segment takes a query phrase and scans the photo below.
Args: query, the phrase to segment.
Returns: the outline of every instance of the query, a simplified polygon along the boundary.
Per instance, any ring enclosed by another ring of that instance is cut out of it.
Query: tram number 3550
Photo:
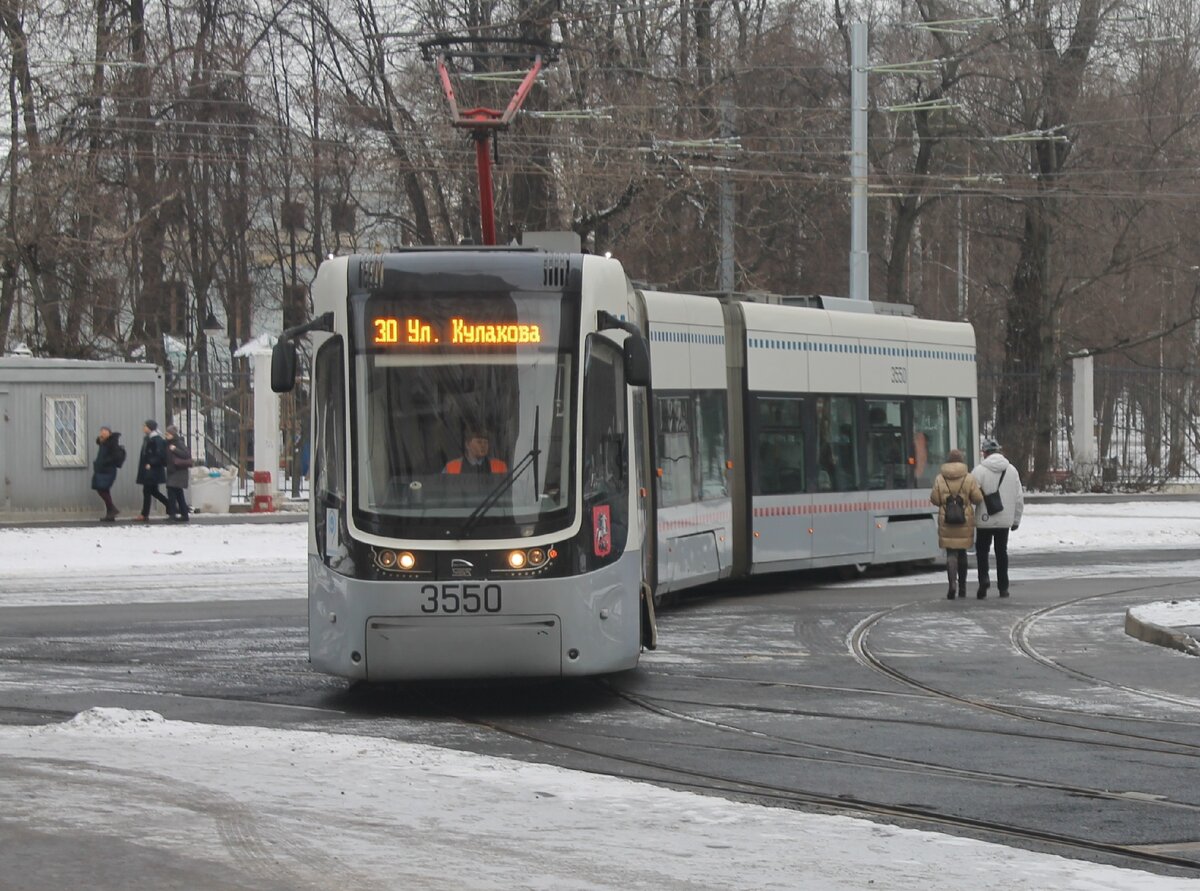
[[[501,611],[501,586],[497,584],[469,583],[448,583],[439,585],[421,585],[422,600],[420,609],[424,613],[458,614],[497,613]]]

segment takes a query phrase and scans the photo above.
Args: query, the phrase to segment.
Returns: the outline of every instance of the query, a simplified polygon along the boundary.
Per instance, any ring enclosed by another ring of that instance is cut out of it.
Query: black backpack
[[[944,507],[944,521],[946,525],[965,525],[966,521],[965,504],[961,492],[963,483],[961,481],[958,492],[952,492],[947,496]]]
[[[124,465],[127,455],[125,447],[119,444],[115,446],[114,455],[114,465],[116,468],[120,468]]]

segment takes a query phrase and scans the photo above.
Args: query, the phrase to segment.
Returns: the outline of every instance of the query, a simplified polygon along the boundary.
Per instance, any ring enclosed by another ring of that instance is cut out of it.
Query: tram
[[[514,247],[424,248],[331,258],[322,264],[312,286],[314,321],[283,332],[273,356],[272,387],[285,393],[296,381],[296,338],[312,337],[312,452],[308,551],[310,663],[324,673],[364,680],[593,675],[635,668],[642,648],[655,647],[655,603],[673,592],[715,580],[818,567],[932,561],[937,554],[935,514],[926,494],[947,452],[957,446],[971,456],[977,428],[974,332],[969,325],[887,313],[881,305],[829,298],[747,300],[637,289],[615,258]]]

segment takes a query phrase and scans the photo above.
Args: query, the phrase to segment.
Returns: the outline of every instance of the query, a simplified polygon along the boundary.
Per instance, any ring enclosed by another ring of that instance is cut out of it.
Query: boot
[[[952,584],[948,590],[947,599],[954,600],[956,595],[955,588]]]
[[[987,582],[981,583],[977,592],[977,599],[985,599],[990,586]]]
[[[966,594],[967,582],[965,576],[959,578],[957,596],[960,598],[965,598]]]
[[[999,592],[999,597],[1004,598],[1009,597],[1009,589],[1001,589]]]

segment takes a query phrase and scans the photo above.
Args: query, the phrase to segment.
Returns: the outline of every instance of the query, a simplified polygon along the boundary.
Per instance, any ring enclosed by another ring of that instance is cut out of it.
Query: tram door
[[[634,388],[631,399],[633,414],[632,433],[632,446],[634,470],[634,488],[637,495],[636,510],[642,524],[641,556],[643,581],[652,593],[657,589],[657,541],[655,511],[655,497],[650,469],[653,465],[650,453],[651,441],[649,433],[648,401],[646,388]]]
[[[864,554],[870,550],[872,517],[867,508],[867,494],[862,492],[858,448],[858,399],[850,394],[812,397],[815,420],[815,445],[816,465],[814,507],[817,514],[813,523],[814,530],[813,557],[821,559]]]
[[[755,394],[753,406],[755,462],[752,484],[752,555],[753,571],[777,571],[800,566],[813,557],[813,498],[809,485],[811,425],[806,424],[806,398],[789,395]]]

